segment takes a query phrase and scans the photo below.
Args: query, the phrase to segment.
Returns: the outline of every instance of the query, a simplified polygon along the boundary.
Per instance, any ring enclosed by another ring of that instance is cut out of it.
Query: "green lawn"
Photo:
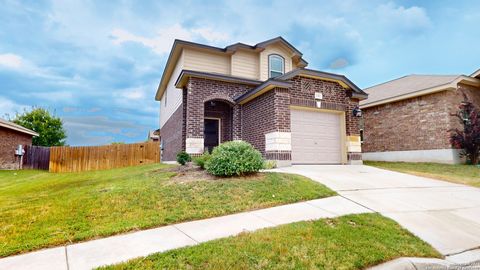
[[[480,167],[469,165],[453,165],[433,163],[418,163],[396,162],[384,162],[364,161],[364,164],[376,167],[400,172],[412,174],[425,177],[434,178],[451,182],[473,186],[480,187]]]
[[[335,195],[333,191],[305,177],[294,175],[274,173],[260,174],[256,177],[187,182],[174,181],[170,179],[176,173],[165,171],[168,165],[156,164],[93,172],[55,174],[41,171],[0,171],[0,257],[41,248],[73,242],[135,230],[192,220],[224,215],[237,212]]]
[[[400,257],[406,256],[427,257],[442,257],[439,253],[426,243],[417,238],[393,221],[376,214],[347,215],[339,218],[295,223],[244,234],[238,236],[211,241],[195,246],[178,249],[163,253],[158,253],[144,258],[132,260],[126,263],[102,268],[103,269],[230,269],[361,269]]]

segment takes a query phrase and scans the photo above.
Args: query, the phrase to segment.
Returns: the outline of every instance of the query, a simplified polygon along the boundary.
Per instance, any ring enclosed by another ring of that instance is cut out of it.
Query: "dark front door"
[[[204,119],[204,146],[206,150],[207,148],[210,153],[216,145],[217,147],[219,143],[219,119]]]

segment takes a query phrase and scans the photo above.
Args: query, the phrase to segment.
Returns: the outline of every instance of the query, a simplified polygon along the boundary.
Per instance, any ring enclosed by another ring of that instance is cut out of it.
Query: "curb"
[[[480,259],[472,262],[460,264],[441,259],[431,258],[402,257],[379,265],[368,268],[370,270],[454,270],[458,269],[467,270],[480,270]]]

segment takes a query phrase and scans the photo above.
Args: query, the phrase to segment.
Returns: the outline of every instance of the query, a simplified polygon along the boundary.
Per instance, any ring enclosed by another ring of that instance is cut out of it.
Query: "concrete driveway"
[[[480,258],[480,189],[472,187],[385,170],[367,166],[317,165],[295,165],[297,166],[275,169],[278,171],[301,174],[321,183],[336,191],[342,196],[374,211],[393,219],[413,233],[430,244],[443,254],[459,262],[468,261]]]

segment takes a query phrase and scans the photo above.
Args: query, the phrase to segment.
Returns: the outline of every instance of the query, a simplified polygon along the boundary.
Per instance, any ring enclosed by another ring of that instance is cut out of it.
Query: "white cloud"
[[[403,6],[397,6],[391,2],[389,3],[380,5],[377,9],[377,13],[378,17],[382,22],[394,27],[409,31],[416,31],[424,29],[430,27],[432,23],[425,10],[426,9],[416,6],[406,8]]]
[[[127,104],[133,102],[131,101],[136,101],[141,100],[146,98],[150,98],[150,96],[147,97],[148,92],[151,92],[151,89],[148,88],[148,86],[139,86],[141,87],[136,87],[124,89],[113,95],[118,98],[118,101],[126,101]]]
[[[8,54],[0,54],[0,66],[1,66],[12,69],[19,69],[22,67],[23,63],[22,58],[18,55],[10,53],[6,53]]]
[[[209,28],[201,28],[187,29],[178,24],[175,24],[169,27],[160,29],[155,37],[151,38],[137,35],[123,29],[117,28],[112,31],[111,35],[114,44],[118,45],[127,42],[134,42],[139,43],[151,49],[156,53],[161,55],[169,52],[172,44],[175,39],[192,40],[202,38],[213,43],[221,41],[225,41],[229,39],[228,33],[217,32]]]
[[[59,101],[66,102],[73,102],[74,98],[73,92],[71,91],[57,91],[53,92],[34,92],[28,93],[27,97],[32,97],[36,98],[53,102],[61,102]]]
[[[129,112],[130,111],[142,112],[143,113],[155,115],[158,113],[158,104],[155,102],[151,102],[155,92],[156,88],[156,83],[142,85],[141,86],[129,88],[119,90],[112,95],[111,103],[116,105],[119,108],[124,109]]]
[[[1,118],[5,118],[14,117],[16,113],[20,113],[24,111],[24,110],[28,108],[28,106],[19,104],[9,99],[2,97],[0,97],[0,116]]]
[[[12,70],[23,74],[27,76],[34,77],[38,77],[46,80],[44,81],[46,82],[66,86],[78,85],[82,83],[82,78],[75,76],[71,78],[59,75],[47,68],[38,66],[37,64],[19,55],[11,53],[7,53],[5,54],[0,54],[0,68],[4,68]],[[50,97],[46,94],[45,97],[50,99],[54,99],[54,97]],[[62,92],[59,97],[66,96]],[[39,97],[43,94],[38,93]]]

